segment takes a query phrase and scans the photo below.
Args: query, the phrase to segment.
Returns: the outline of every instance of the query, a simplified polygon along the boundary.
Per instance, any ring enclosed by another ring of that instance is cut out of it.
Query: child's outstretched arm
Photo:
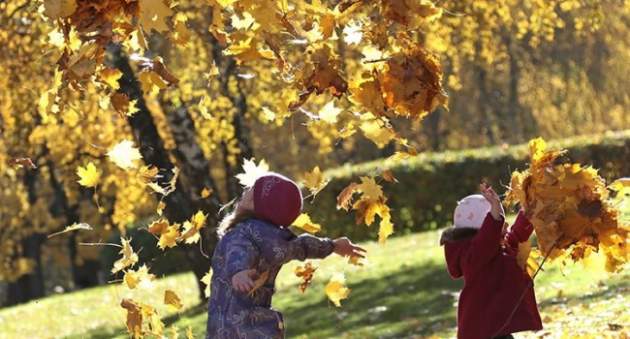
[[[364,249],[352,243],[348,238],[344,237],[333,240],[326,238],[321,238],[307,234],[302,234],[289,242],[289,253],[287,260],[294,260],[319,259],[324,258],[334,252],[342,256],[357,256],[363,258],[365,251]]]
[[[481,193],[491,205],[491,209],[484,221],[476,236],[471,241],[471,253],[469,257],[470,263],[473,267],[478,267],[482,266],[499,253],[503,227],[504,223],[504,214],[500,199],[498,195],[492,188],[485,185],[481,185]]]

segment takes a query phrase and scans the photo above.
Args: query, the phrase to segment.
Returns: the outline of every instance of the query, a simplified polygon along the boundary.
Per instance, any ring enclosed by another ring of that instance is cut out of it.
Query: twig
[[[117,244],[111,243],[84,243],[82,242],[78,244],[84,246],[112,246],[120,248],[124,248],[122,246]]]

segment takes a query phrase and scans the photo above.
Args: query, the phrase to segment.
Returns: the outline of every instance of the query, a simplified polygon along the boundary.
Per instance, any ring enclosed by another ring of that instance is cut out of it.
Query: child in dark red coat
[[[523,211],[519,212],[516,221],[509,231],[504,230],[504,215],[500,199],[492,188],[482,185],[480,195],[471,195],[460,201],[455,211],[454,226],[444,231],[440,241],[445,247],[445,255],[449,274],[454,278],[464,278],[464,287],[459,298],[457,319],[459,339],[475,339],[512,338],[511,333],[530,330],[541,330],[542,325],[536,302],[532,279],[517,263],[516,257],[519,243],[527,241],[533,230]]]

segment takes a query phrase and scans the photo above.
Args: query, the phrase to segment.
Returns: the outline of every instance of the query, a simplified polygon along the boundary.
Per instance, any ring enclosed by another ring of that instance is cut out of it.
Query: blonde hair
[[[220,239],[239,223],[254,216],[254,212],[250,210],[239,208],[239,200],[236,204],[235,209],[221,220],[217,229],[217,234]]]

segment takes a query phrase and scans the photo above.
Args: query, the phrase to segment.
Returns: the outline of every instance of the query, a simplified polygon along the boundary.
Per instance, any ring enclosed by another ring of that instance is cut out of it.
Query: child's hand
[[[341,256],[348,257],[346,256],[354,257],[365,258],[365,254],[366,250],[354,244],[346,237],[341,237],[343,238],[338,238],[333,241],[334,245],[334,253],[335,253]]]
[[[254,282],[252,278],[257,275],[256,269],[250,269],[248,270],[244,270],[237,273],[233,275],[232,280],[232,287],[236,290],[245,293],[249,292],[254,286]]]
[[[500,198],[496,192],[489,186],[485,182],[480,185],[480,191],[486,200],[490,203],[491,207],[490,213],[495,220],[499,220],[504,213]]]

